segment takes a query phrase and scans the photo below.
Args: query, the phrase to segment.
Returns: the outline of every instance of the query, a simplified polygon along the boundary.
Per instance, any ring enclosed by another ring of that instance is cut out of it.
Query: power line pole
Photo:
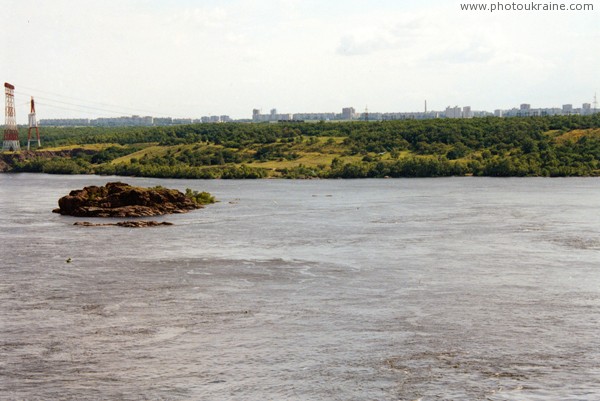
[[[14,100],[14,86],[8,83],[5,83],[5,97],[6,101],[5,106],[5,124],[3,142],[3,151],[20,151],[19,135],[16,120]]]
[[[41,143],[38,125],[36,117],[35,105],[33,97],[31,97],[31,110],[29,116],[28,114],[29,119],[28,138],[27,146],[27,150],[30,150],[30,145],[32,137],[32,130],[35,129],[37,140],[38,148],[41,147]]]

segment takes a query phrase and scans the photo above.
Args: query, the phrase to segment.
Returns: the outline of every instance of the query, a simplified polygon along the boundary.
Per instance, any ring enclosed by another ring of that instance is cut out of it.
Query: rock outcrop
[[[136,217],[153,216],[177,213],[183,213],[203,207],[180,191],[160,187],[150,188],[135,187],[121,182],[112,182],[100,187],[96,186],[89,186],[79,190],[70,191],[70,194],[59,199],[59,208],[52,211],[59,214],[81,217]]]
[[[133,228],[140,228],[162,226],[170,226],[174,224],[169,222],[145,221],[122,221],[124,222],[110,223],[101,223],[81,222],[77,222],[73,224],[77,226],[94,227],[115,226]]]

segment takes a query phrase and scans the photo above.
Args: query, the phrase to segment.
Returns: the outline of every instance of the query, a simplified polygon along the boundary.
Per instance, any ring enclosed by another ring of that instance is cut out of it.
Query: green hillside
[[[181,178],[263,178],[268,177],[307,178],[420,177],[461,175],[494,176],[600,176],[600,114],[591,116],[571,116],[512,118],[449,119],[370,122],[249,124],[201,124],[181,126],[145,128],[46,128],[42,130],[44,148],[18,157],[5,154],[4,158],[10,171],[32,171],[52,173],[88,173]]]

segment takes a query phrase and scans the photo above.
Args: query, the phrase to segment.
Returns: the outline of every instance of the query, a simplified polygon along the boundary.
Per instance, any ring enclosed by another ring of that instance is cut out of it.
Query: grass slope
[[[285,177],[293,178],[470,175],[512,176],[534,175],[549,176],[600,175],[600,115],[591,116],[494,119],[399,121],[367,123],[363,122],[331,124],[203,124],[175,127],[95,129],[89,127],[80,129],[53,129],[46,133],[44,152],[28,154],[24,157],[15,157],[12,161],[14,171],[38,171],[62,173],[88,173],[193,178],[240,178]],[[53,157],[49,150],[59,154]]]

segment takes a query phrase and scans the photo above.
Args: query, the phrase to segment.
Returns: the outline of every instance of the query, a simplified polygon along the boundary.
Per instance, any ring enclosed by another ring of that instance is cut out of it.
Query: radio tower
[[[20,145],[18,135],[18,130],[16,122],[14,99],[14,86],[8,83],[4,83],[6,96],[5,111],[5,123],[3,143],[3,151],[20,151]]]
[[[593,104],[594,106],[593,113],[597,113],[598,112],[598,108],[597,93],[595,93],[594,98]]]
[[[37,140],[38,148],[42,146],[41,145],[39,130],[37,120],[36,118],[35,105],[33,97],[31,97],[31,110],[29,116],[28,114],[29,119],[28,138],[27,146],[27,150],[30,150],[30,145],[32,137],[32,130],[35,129]]]

